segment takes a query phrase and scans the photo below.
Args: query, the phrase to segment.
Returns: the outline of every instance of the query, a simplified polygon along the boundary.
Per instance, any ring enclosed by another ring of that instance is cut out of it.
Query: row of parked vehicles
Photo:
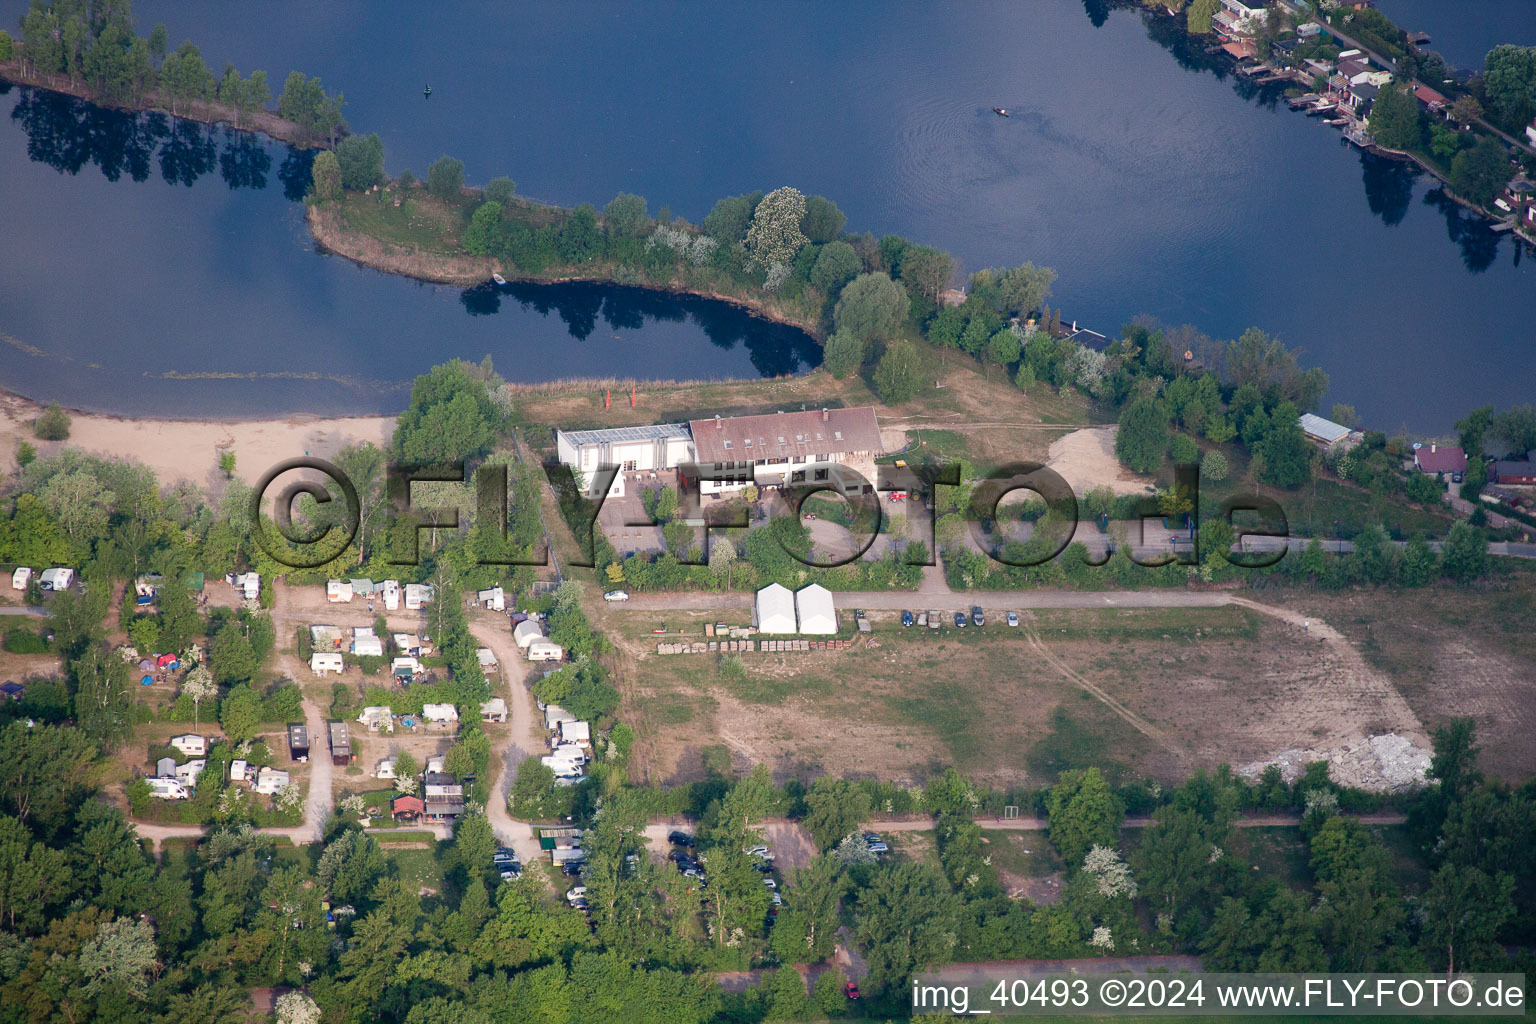
[[[939,629],[946,614],[937,609],[925,611],[904,610],[901,614],[902,627],[925,626],[932,629]],[[980,628],[986,624],[985,612],[980,605],[972,607],[969,617],[962,611],[953,612],[953,622],[956,628],[966,628],[969,624]],[[1011,627],[1017,627],[1020,623],[1018,613],[1010,610],[1005,617],[1006,624]]]

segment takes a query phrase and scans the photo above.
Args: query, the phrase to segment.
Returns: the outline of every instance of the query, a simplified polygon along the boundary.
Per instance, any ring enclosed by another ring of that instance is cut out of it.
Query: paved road
[[[45,607],[37,606],[0,606],[0,616],[45,616],[49,613]]]

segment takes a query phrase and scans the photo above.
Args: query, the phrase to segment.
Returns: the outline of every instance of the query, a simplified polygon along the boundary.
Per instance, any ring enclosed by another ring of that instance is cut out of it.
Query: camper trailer
[[[192,757],[200,757],[207,754],[207,742],[205,737],[197,734],[184,734],[173,737],[168,741],[169,745],[178,750],[183,756]]]
[[[540,640],[529,645],[527,649],[527,659],[531,662],[545,662],[562,660],[564,652],[562,647],[551,642]]]
[[[378,779],[392,780],[396,778],[396,760],[393,756],[380,760],[377,764],[374,773],[374,777]]]
[[[290,779],[288,772],[274,769],[267,767],[262,767],[258,772],[252,788],[254,792],[265,795],[274,795],[280,792],[289,785]]]
[[[333,652],[318,652],[311,655],[310,664],[313,675],[322,676],[328,673],[341,674],[344,670],[344,662],[342,654]]]
[[[393,716],[392,709],[387,706],[369,706],[363,708],[357,717],[357,722],[374,731],[393,731]]]
[[[381,584],[382,596],[386,610],[398,610],[400,599],[400,587],[397,580],[386,580]]]
[[[425,721],[435,723],[450,723],[459,721],[456,705],[444,703],[423,704],[422,717]]]
[[[245,600],[258,600],[260,592],[260,575],[254,571],[241,574],[235,574],[226,578]]]
[[[31,568],[25,567],[19,567],[13,572],[12,579],[12,587],[16,590],[24,590],[27,586],[34,572]]]
[[[327,580],[326,592],[327,600],[332,603],[349,603],[353,598],[353,588],[350,580],[334,579]]]
[[[73,568],[53,567],[44,570],[40,576],[40,586],[45,591],[62,591],[68,589],[74,580],[74,572]]]
[[[405,605],[408,610],[418,610],[425,604],[431,603],[434,599],[434,591],[430,584],[407,584],[404,589],[405,593]]]
[[[156,798],[182,800],[188,799],[190,794],[182,782],[174,778],[162,778],[157,777],[144,779],[149,787],[151,796]]]
[[[357,656],[367,656],[382,657],[384,653],[382,640],[374,634],[372,627],[358,627],[353,629],[353,638],[351,646],[352,653]]]
[[[476,597],[477,603],[493,611],[505,611],[505,598],[504,589],[499,586],[492,588],[478,591]]]

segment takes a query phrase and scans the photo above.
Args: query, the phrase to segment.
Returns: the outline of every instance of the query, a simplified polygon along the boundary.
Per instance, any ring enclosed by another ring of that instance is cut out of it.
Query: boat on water
[[[1000,107],[993,107],[992,109],[995,114],[1004,117],[1009,117],[1010,115],[1007,109]]]
[[[424,87],[423,93],[424,97],[429,97],[432,93],[432,87],[427,83]]]
[[[492,279],[495,284],[499,286],[505,286],[508,282],[500,273],[492,273]]]

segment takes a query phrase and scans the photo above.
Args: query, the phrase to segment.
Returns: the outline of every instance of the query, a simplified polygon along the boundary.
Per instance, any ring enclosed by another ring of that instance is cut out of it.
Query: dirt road
[[[1007,818],[979,817],[973,820],[984,829],[999,830],[1037,831],[1048,829],[1048,819],[1033,817]],[[907,820],[875,821],[863,823],[860,827],[865,830],[879,832],[916,832],[931,831],[934,827],[933,819],[911,819]],[[1240,817],[1232,824],[1238,828],[1273,827],[1294,827],[1300,825],[1300,816],[1292,814],[1272,814]],[[1376,812],[1345,816],[1359,824],[1387,826],[1400,825],[1406,822],[1406,815],[1395,812]],[[1122,828],[1144,828],[1156,824],[1156,818],[1148,816],[1130,816],[1123,821]]]
[[[531,824],[513,819],[508,809],[507,798],[519,767],[525,759],[542,755],[547,748],[542,718],[529,689],[530,666],[513,639],[505,615],[480,608],[469,612],[469,627],[480,644],[491,649],[497,658],[508,695],[508,730],[501,749],[492,749],[492,761],[496,774],[491,795],[487,800],[486,813],[498,840],[513,849],[522,864],[529,865],[540,856],[538,841]]]

